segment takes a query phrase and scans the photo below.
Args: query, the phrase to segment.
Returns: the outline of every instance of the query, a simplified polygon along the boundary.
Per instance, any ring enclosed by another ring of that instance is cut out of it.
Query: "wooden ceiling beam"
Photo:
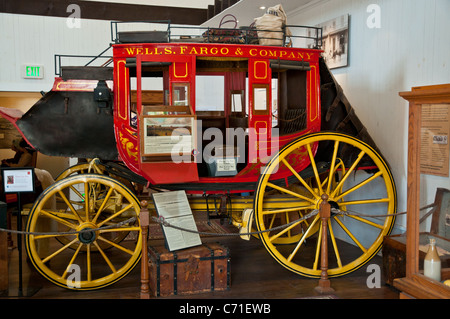
[[[110,3],[91,1],[67,0],[22,0],[18,1],[12,0],[0,0],[0,12],[6,13],[61,17],[69,17],[73,11],[67,12],[69,5],[74,4],[80,6],[81,19],[90,19],[116,21],[137,21],[160,20],[169,20],[174,24],[199,25],[207,20],[207,9],[159,6]]]

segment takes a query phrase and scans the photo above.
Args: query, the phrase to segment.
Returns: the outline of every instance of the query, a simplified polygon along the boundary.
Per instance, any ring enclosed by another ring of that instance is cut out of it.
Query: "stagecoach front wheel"
[[[27,252],[31,261],[37,270],[46,278],[57,285],[65,288],[81,290],[91,290],[101,288],[114,283],[126,276],[140,260],[141,252],[141,241],[139,217],[140,208],[138,200],[132,192],[122,184],[108,176],[93,174],[81,174],[68,177],[57,182],[45,190],[36,201],[31,211],[26,228],[26,232],[32,232],[25,239]]]
[[[284,147],[279,152],[268,164],[260,177],[255,195],[254,209],[257,229],[262,232],[260,237],[267,250],[283,267],[306,277],[319,278],[321,273],[320,264],[320,256],[322,232],[321,221],[318,211],[322,202],[322,195],[326,194],[332,210],[327,227],[328,257],[328,276],[333,277],[345,275],[363,266],[380,250],[384,236],[389,235],[394,225],[396,209],[396,193],[394,181],[388,166],[380,154],[367,144],[353,137],[344,134],[319,132],[307,135],[293,141]],[[268,203],[275,194],[290,200],[297,200],[297,207],[288,206],[272,207]],[[309,158],[310,166],[302,172],[296,171],[295,167],[300,153]],[[290,170],[291,178],[280,181],[274,180],[273,175],[278,169]],[[301,235],[294,241],[287,241],[287,244],[281,244],[284,237],[293,238],[288,234],[294,230]],[[319,144],[320,157],[314,153]],[[313,215],[308,220],[302,217],[309,214]],[[274,225],[282,226],[274,229]],[[327,152],[322,152],[325,146]]]

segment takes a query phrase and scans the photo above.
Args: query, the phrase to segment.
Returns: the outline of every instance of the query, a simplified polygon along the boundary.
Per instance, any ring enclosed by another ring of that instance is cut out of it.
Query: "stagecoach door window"
[[[172,88],[172,105],[179,106],[189,106],[189,83],[173,83]]]
[[[235,115],[236,116],[245,116],[245,107],[244,90],[232,90],[231,93],[231,114]]]
[[[253,87],[253,104],[254,114],[260,115],[264,115],[268,113],[269,99],[269,85],[265,84],[254,84]]]

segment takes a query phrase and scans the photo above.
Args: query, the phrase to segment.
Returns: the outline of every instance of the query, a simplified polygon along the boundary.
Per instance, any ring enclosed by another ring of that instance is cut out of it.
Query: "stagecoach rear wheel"
[[[322,201],[322,195],[326,194],[333,211],[327,225],[328,251],[328,273],[330,277],[338,277],[349,273],[363,266],[380,250],[384,236],[389,235],[394,225],[396,209],[396,191],[393,177],[387,164],[380,154],[367,144],[353,137],[344,134],[319,132],[303,136],[293,141],[281,149],[268,164],[259,179],[254,202],[255,218],[258,231],[264,231],[273,228],[274,220],[282,221],[290,226],[259,234],[262,242],[274,259],[286,268],[305,277],[319,278],[321,273],[320,264],[320,256],[322,232],[320,217],[318,213],[305,226],[303,218],[292,219],[292,212],[296,212],[300,217],[318,210]],[[289,155],[300,150],[308,155],[311,161],[310,167],[313,175],[309,180],[300,176],[300,172],[295,171]],[[291,198],[296,198],[301,202],[297,208],[289,208],[267,209],[265,203],[274,191]],[[289,169],[296,178],[297,188],[302,191],[296,191],[271,179],[272,175],[280,166]],[[321,164],[314,155],[314,145],[331,145],[330,150],[321,159]],[[292,239],[289,232],[301,226],[301,235],[294,241],[289,240],[288,244],[280,245],[281,238],[286,237]],[[279,218],[289,213],[290,218]]]
[[[27,232],[33,232],[25,237],[26,250],[31,261],[39,273],[56,285],[66,288],[80,290],[92,290],[108,286],[118,281],[128,274],[140,260],[141,252],[141,241],[139,217],[140,209],[138,199],[129,189],[119,182],[108,176],[93,174],[81,174],[68,177],[57,182],[45,190],[33,205],[26,228]],[[61,244],[59,237],[63,237],[66,244]],[[63,200],[55,202],[57,197]]]

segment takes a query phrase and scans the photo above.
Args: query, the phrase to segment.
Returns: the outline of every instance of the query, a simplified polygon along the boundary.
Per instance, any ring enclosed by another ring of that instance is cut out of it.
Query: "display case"
[[[420,186],[421,138],[422,112],[422,106],[426,105],[430,107],[434,105],[450,104],[450,84],[416,87],[410,91],[398,93],[400,96],[409,102],[408,145],[408,163],[407,186],[407,219],[406,242],[406,262],[405,277],[394,279],[394,287],[400,290],[400,298],[405,299],[409,299],[442,298],[446,299],[450,298],[450,287],[443,284],[442,282],[436,281],[425,276],[419,271],[420,249],[419,235],[420,205]],[[442,268],[442,280],[449,279],[449,268]]]

